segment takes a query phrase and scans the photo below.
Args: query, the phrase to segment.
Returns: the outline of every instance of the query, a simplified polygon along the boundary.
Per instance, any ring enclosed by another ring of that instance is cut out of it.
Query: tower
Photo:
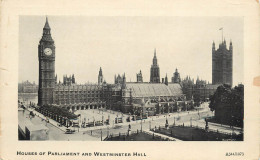
[[[142,74],[141,69],[139,73],[137,73],[137,81],[138,83],[142,83],[143,81],[143,79]]]
[[[125,73],[123,74],[122,83],[122,89],[126,89],[126,80]]]
[[[150,83],[160,83],[160,72],[159,65],[157,63],[156,50],[155,48],[154,53],[153,64],[151,65],[150,74]]]
[[[101,85],[103,83],[103,79],[102,68],[100,67],[98,78],[98,85]]]
[[[43,30],[43,34],[38,46],[38,51],[39,71],[39,79],[38,100],[38,105],[43,106],[41,105],[48,104],[52,104],[53,102],[53,93],[55,85],[55,45],[51,35],[51,29],[48,22],[48,18],[46,16],[46,21]]]
[[[173,75],[172,79],[172,83],[180,83],[181,79],[180,80],[180,75],[177,68],[176,69]]]
[[[165,85],[168,85],[168,78],[166,73],[165,81]]]
[[[215,43],[213,41],[212,48],[212,84],[228,84],[232,86],[233,76],[233,48],[232,43],[230,40],[229,49],[227,49],[226,43],[225,39],[222,43],[219,44],[219,47],[216,51],[215,47]]]
[[[72,84],[73,84],[77,83],[75,81],[75,77],[73,73],[72,78]]]

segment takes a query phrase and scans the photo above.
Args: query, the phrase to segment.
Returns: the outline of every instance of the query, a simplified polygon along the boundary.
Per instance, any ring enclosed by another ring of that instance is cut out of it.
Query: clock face
[[[52,50],[49,48],[45,48],[44,50],[44,54],[48,56],[52,54]]]

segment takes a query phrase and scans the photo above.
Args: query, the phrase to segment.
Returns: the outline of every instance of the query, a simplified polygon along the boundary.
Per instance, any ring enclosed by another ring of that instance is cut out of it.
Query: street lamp
[[[142,131],[142,119],[143,109],[141,109],[141,133]]]

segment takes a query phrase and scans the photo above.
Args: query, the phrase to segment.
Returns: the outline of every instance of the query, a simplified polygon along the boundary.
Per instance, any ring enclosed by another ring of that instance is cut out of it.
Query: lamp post
[[[141,109],[141,133],[142,131],[142,119],[143,109]]]
[[[102,140],[102,128],[101,130],[101,142]]]

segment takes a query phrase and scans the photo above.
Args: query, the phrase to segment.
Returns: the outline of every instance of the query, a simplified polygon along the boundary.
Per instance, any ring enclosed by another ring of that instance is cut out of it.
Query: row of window
[[[103,101],[94,100],[96,99],[92,99],[88,101],[80,100],[55,100],[56,105],[57,104],[61,103],[62,104],[66,103],[67,104],[73,103],[71,104],[78,103],[85,103],[83,102],[89,103],[87,102],[91,103],[95,102],[96,103],[100,103]]]
[[[92,98],[99,97],[104,97],[100,95],[92,95],[94,96],[88,95],[78,96],[68,95],[64,96],[66,95],[60,95],[58,96],[54,96],[58,98],[64,98],[62,97],[66,98],[64,97],[69,98],[85,98],[90,97],[88,98],[94,97]]]
[[[56,91],[55,94],[87,94],[85,93],[92,94],[90,93],[95,94],[100,94],[104,92],[100,91]]]

